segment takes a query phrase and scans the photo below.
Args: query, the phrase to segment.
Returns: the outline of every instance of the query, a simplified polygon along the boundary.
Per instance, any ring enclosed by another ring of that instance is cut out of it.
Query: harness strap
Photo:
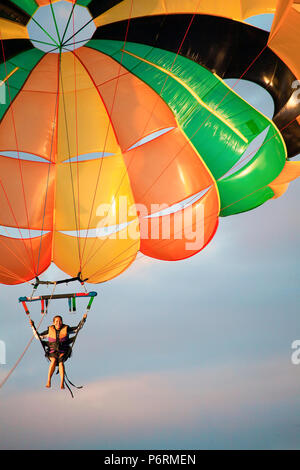
[[[69,378],[66,372],[66,369],[65,372],[65,378],[64,383],[68,389],[73,399],[74,397],[73,393],[70,387],[71,386],[77,389],[80,389],[84,387],[82,386],[77,386],[72,383]]]

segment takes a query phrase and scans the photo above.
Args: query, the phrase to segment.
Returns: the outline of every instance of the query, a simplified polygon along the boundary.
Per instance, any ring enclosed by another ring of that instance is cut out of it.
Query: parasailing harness
[[[67,344],[68,348],[63,357],[63,362],[65,362],[71,357],[76,340],[79,332],[82,328],[85,322],[87,314],[90,310],[95,297],[97,296],[97,292],[92,291],[90,292],[78,293],[56,294],[36,296],[26,297],[20,297],[18,302],[22,303],[24,309],[27,316],[31,322],[45,354],[45,357],[50,361],[49,355],[50,353],[50,348],[58,351],[59,346],[58,342],[53,342],[49,343],[49,341],[42,340],[30,316],[30,312],[27,303],[30,302],[41,302],[41,315],[46,315],[48,311],[49,302],[58,299],[68,299],[68,304],[69,312],[75,313],[77,308],[77,299],[88,298],[89,300],[85,312],[85,314],[78,325],[76,333],[72,338],[69,338]],[[83,284],[85,280],[82,280],[79,273],[77,277],[59,281],[40,281],[37,277],[32,289],[36,290],[40,284],[45,284],[47,285],[52,284],[56,287],[57,284],[67,283],[74,281],[79,281]],[[64,383],[70,392],[71,396],[74,397],[70,385],[76,388],[82,388],[82,386],[76,386],[70,381],[65,370],[65,381]],[[58,369],[56,373],[58,374]]]

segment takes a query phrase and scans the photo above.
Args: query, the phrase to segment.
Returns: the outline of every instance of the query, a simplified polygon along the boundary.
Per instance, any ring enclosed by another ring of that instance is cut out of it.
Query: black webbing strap
[[[66,372],[66,369],[65,372],[65,376],[64,383],[68,389],[73,399],[74,397],[74,396],[70,386],[75,387],[73,388],[80,389],[84,387],[82,386],[77,386],[72,383],[69,378]]]
[[[47,354],[48,354],[46,348],[46,347],[48,344],[48,342],[44,341],[43,342],[37,330],[36,329],[35,325],[33,321],[34,320],[30,320],[32,321],[32,326],[34,329],[37,335],[43,349],[45,353],[45,356],[48,357]]]

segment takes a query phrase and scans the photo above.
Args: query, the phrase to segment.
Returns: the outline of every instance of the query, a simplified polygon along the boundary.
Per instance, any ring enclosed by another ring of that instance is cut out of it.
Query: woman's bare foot
[[[48,382],[47,381],[46,388],[51,388],[51,384],[52,383]]]
[[[60,388],[63,389],[65,389],[64,384],[61,384]]]

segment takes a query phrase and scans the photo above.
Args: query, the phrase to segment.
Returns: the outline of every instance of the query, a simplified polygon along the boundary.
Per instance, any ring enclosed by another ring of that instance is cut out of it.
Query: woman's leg
[[[66,388],[64,386],[64,374],[65,376],[64,361],[62,360],[59,361],[59,370],[61,381],[61,383],[60,388],[62,389]],[[64,356],[64,353],[63,353],[61,354],[60,355],[60,360]]]
[[[52,357],[50,357],[50,364],[48,372],[48,378],[46,386],[48,388],[52,387],[51,386],[51,379],[55,369],[56,365],[56,358]]]

